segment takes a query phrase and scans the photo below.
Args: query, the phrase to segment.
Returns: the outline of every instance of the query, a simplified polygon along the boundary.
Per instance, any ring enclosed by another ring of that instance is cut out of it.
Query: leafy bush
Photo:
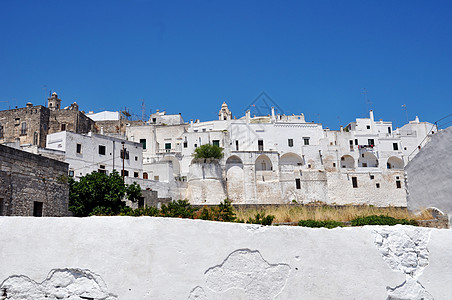
[[[324,227],[330,229],[337,227],[342,227],[344,226],[343,223],[331,220],[324,221],[320,221],[314,220],[308,219],[310,220],[301,220],[298,222],[298,226],[308,227],[315,228],[320,228]]]
[[[211,207],[204,206],[201,211],[198,211],[196,217],[205,220],[217,221],[230,222],[235,222],[236,217],[233,205],[232,207],[232,202],[226,199],[217,206]]]
[[[255,216],[255,218],[251,218],[251,216],[248,220],[247,223],[255,224],[259,224],[267,226],[271,225],[275,217],[276,216],[270,215],[265,216],[265,213],[257,213]]]
[[[220,147],[216,145],[206,144],[205,144],[198,147],[196,148],[193,156],[194,156],[195,159],[209,159],[207,158],[219,159],[223,158],[223,148]]]
[[[398,219],[391,217],[383,215],[373,215],[369,216],[363,217],[358,217],[352,220],[351,221],[351,225],[354,226],[375,225],[394,225],[398,224],[407,225],[418,226],[417,222],[414,220],[402,219]]]
[[[122,199],[126,196],[129,200],[136,201],[141,195],[141,189],[139,185],[135,183],[131,185],[124,184],[121,176],[115,170],[108,175],[102,173],[94,172],[80,178],[78,182],[70,178],[69,181],[69,209],[76,217],[84,217],[90,215],[118,215],[126,205]]]
[[[157,208],[153,207],[145,207],[134,209],[133,209],[129,207],[125,207],[121,212],[120,216],[156,216],[159,214],[159,210]]]
[[[178,201],[168,203],[167,205],[162,205],[160,212],[160,216],[167,217],[189,218],[193,218],[195,210],[190,204],[188,200],[176,200]]]

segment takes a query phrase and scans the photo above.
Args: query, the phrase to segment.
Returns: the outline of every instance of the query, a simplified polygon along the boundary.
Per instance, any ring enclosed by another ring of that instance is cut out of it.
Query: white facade
[[[405,126],[394,131],[391,122],[375,121],[372,110],[368,118],[360,118],[338,131],[325,130],[321,124],[307,123],[303,114],[289,116],[272,113],[267,116],[257,116],[251,117],[249,111],[241,119],[232,119],[226,104],[222,104],[218,120],[203,122],[194,122],[169,125],[150,124],[137,127],[131,126],[127,128],[126,136],[132,141],[144,143],[147,147],[143,151],[143,169],[152,174],[151,179],[167,182],[186,182],[186,186],[178,185],[178,195],[196,204],[217,204],[221,198],[228,198],[236,203],[290,203],[294,201],[301,203],[318,201],[331,204],[369,204],[379,206],[406,206],[406,192],[403,187],[404,177],[403,169],[409,155],[428,134],[429,123],[420,123],[418,119],[409,123],[409,130],[415,133],[415,138],[402,133],[408,130]],[[193,154],[196,148],[204,144],[216,144],[224,149],[224,158],[218,162],[218,167],[203,165],[193,161]]]
[[[47,135],[47,143],[46,148],[62,151],[64,152],[64,161],[69,163],[69,173],[77,179],[95,171],[109,174],[115,169],[122,175],[124,161],[124,173],[126,177],[143,178],[142,164],[143,150],[141,144],[107,136],[90,133],[85,135],[64,131]],[[125,149],[125,155],[123,160],[122,158],[123,144]]]
[[[120,120],[120,114],[119,112],[107,111],[101,111],[103,112],[93,113],[95,112],[90,112],[87,114],[86,115],[94,121],[109,121]]]

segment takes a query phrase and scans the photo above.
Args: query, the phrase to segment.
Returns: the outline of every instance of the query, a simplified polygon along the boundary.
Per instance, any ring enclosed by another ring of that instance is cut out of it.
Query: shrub
[[[310,220],[301,220],[298,222],[298,226],[308,227],[315,228],[319,228],[324,227],[330,229],[337,227],[342,227],[344,226],[343,223],[336,221],[331,220],[321,221],[314,220],[308,219]]]
[[[205,220],[217,221],[230,222],[234,222],[236,219],[234,208],[232,205],[232,202],[226,199],[217,206],[213,207],[209,207],[205,206],[201,210],[197,212],[196,217]]]
[[[159,210],[157,208],[153,207],[144,207],[135,209],[129,208],[131,207],[127,207],[122,210],[120,215],[123,216],[156,216],[159,214]]]
[[[247,223],[255,224],[259,224],[267,226],[271,225],[275,217],[276,216],[270,215],[265,216],[265,213],[257,213],[255,216],[255,218],[251,218],[251,216],[248,220]]]
[[[193,156],[194,156],[195,159],[209,159],[207,158],[219,159],[223,158],[223,148],[220,147],[216,145],[206,144],[205,144],[198,147],[196,148]]]
[[[394,225],[398,224],[407,225],[418,226],[417,222],[415,220],[401,219],[397,219],[389,216],[381,215],[373,215],[369,216],[363,217],[358,217],[352,220],[351,221],[351,225],[354,226],[375,225]]]
[[[188,200],[176,200],[178,201],[168,203],[167,205],[162,205],[160,212],[160,216],[167,217],[189,218],[193,218],[195,210],[190,204]]]

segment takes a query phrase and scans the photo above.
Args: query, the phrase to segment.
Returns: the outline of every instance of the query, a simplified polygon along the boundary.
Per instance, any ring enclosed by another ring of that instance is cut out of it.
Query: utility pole
[[[123,184],[125,181],[125,151],[126,149],[124,144],[126,143],[122,142],[121,141],[122,145],[122,164],[123,162],[122,170],[122,174]]]

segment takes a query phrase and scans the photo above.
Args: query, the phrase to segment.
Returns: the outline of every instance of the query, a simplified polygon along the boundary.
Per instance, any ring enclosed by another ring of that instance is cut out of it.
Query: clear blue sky
[[[308,120],[319,121],[332,130],[366,115],[367,106],[361,91],[365,88],[376,118],[394,122],[398,127],[407,120],[401,105],[406,104],[410,120],[417,115],[423,120],[432,122],[452,112],[452,1],[429,1],[337,1],[158,1],[132,0],[124,1],[42,0],[36,1],[0,0],[0,102],[0,109],[17,106],[22,107],[29,101],[36,105],[44,103],[49,90],[58,92],[65,106],[76,100],[84,111],[118,110],[126,107],[141,116],[141,99],[145,101],[146,113],[164,108],[168,113],[181,113],[186,121],[197,118],[203,121],[216,119],[222,102],[226,101],[235,116],[241,116],[261,91],[266,91],[286,114],[303,112]]]

